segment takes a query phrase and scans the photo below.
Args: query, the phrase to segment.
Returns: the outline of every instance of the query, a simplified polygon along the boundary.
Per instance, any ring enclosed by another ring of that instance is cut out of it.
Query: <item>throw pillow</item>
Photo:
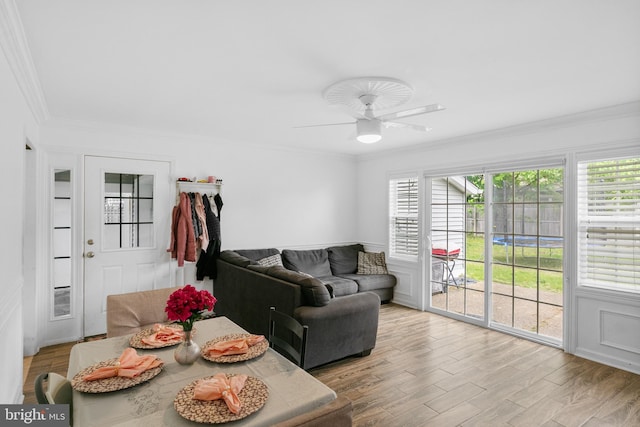
[[[378,253],[368,252],[358,252],[358,269],[357,274],[388,274],[385,258],[385,253],[383,252]]]
[[[259,264],[263,266],[283,266],[282,259],[280,254],[276,254],[263,258],[257,260],[258,264]]]

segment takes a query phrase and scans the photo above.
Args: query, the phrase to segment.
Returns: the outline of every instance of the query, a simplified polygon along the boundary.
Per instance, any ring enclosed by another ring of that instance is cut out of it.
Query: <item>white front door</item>
[[[87,156],[85,160],[84,253],[84,337],[106,333],[106,295],[170,287],[170,257],[166,250],[168,245],[171,219],[170,184],[170,162],[165,162],[106,157]]]

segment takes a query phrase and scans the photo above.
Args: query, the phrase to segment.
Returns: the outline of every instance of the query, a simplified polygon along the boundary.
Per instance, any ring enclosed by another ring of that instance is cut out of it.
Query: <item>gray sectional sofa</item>
[[[305,250],[276,249],[228,250],[222,251],[218,260],[218,275],[214,283],[214,294],[217,299],[215,314],[226,316],[251,333],[268,335],[269,310],[271,306],[294,317],[309,327],[307,350],[303,367],[308,369],[353,355],[368,355],[375,346],[380,302],[392,300],[396,279],[392,274],[358,274],[358,258],[365,249],[359,243],[321,249]]]

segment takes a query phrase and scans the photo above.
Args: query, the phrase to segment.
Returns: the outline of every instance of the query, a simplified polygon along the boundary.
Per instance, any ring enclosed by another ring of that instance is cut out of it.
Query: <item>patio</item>
[[[562,293],[540,290],[538,295],[536,289],[493,283],[493,310],[492,321],[508,326],[512,326],[512,313],[513,315],[513,327],[531,332],[536,333],[536,319],[539,318],[539,327],[538,334],[555,338],[562,339],[562,322],[563,318],[562,299]],[[467,283],[466,292],[464,286],[449,285],[447,293],[436,293],[432,295],[432,306],[444,310],[474,317],[482,317],[484,312],[484,282]],[[540,303],[535,303],[537,295]],[[513,298],[503,295],[515,295]],[[516,306],[512,308],[512,301]]]

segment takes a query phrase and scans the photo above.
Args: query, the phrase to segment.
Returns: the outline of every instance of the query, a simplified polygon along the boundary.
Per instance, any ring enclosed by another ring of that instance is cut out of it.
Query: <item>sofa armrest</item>
[[[322,427],[326,426],[337,427],[348,427],[352,426],[352,415],[353,409],[351,400],[343,396],[338,396],[335,400],[321,407],[309,412],[300,415],[274,425],[274,427]]]
[[[270,307],[275,306],[278,310],[293,316],[295,309],[302,304],[302,293],[299,285],[284,281],[265,274],[232,264],[222,260],[218,259],[218,276],[214,282],[214,295],[217,300],[215,307],[216,315],[226,316],[243,328],[251,333],[268,336]]]
[[[309,327],[307,346],[304,367],[308,369],[347,356],[358,354],[367,355],[375,346],[377,335],[380,301],[378,295],[372,292],[362,292],[356,294],[333,298],[328,305],[320,307],[306,306],[299,306],[294,313],[294,317],[301,323]]]

